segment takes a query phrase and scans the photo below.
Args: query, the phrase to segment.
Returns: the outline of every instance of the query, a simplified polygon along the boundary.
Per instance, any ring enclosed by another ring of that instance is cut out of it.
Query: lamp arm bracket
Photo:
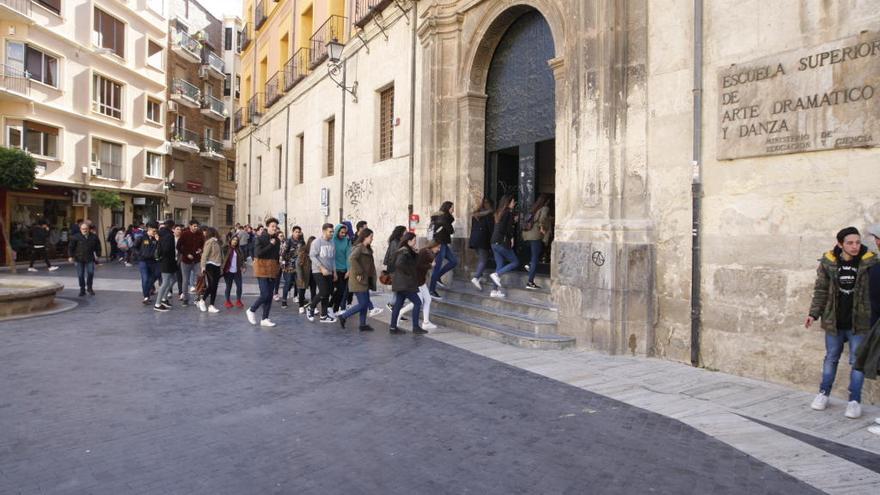
[[[339,73],[343,70],[341,63],[331,63],[333,62],[327,64],[329,78],[340,88],[352,95],[354,103],[357,103],[357,90],[358,84],[356,80],[351,87],[345,86],[339,78]]]

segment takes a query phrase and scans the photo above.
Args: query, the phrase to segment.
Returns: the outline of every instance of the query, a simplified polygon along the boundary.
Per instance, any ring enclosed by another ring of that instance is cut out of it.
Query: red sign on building
[[[200,181],[186,181],[186,185],[187,191],[192,192],[202,192],[203,190],[203,183]]]

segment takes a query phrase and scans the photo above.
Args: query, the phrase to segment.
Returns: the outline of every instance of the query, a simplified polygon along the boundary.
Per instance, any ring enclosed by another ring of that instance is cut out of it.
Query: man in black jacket
[[[33,272],[38,271],[34,266],[34,261],[39,257],[43,258],[49,271],[54,271],[59,268],[50,264],[48,252],[49,233],[49,228],[48,224],[45,220],[41,220],[31,228],[32,249],[30,263],[28,271]]]
[[[149,222],[147,226],[146,232],[134,247],[134,255],[138,262],[141,279],[143,300],[143,304],[146,305],[150,303],[150,296],[156,281],[159,277],[159,268],[156,258],[156,253],[158,246],[158,224],[155,222]]]
[[[157,257],[161,274],[161,283],[154,306],[155,311],[165,312],[171,309],[169,298],[178,268],[174,234],[172,230],[174,227],[174,221],[169,219],[164,222],[160,227],[158,234],[159,238],[156,257]]]
[[[90,223],[84,220],[79,226],[79,230],[71,239],[69,245],[70,262],[74,263],[79,281],[79,285],[80,289],[79,296],[85,296],[86,292],[94,296],[93,283],[95,263],[101,254],[101,246],[97,235],[90,231]]]

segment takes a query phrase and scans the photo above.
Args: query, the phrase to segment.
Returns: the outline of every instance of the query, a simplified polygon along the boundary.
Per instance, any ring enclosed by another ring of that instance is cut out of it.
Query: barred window
[[[335,118],[332,118],[326,122],[327,142],[327,156],[326,154],[327,171],[326,175],[330,176],[334,175],[335,167]]]
[[[380,92],[380,112],[379,135],[379,160],[385,160],[393,157],[393,137],[394,95],[394,87],[392,86]]]

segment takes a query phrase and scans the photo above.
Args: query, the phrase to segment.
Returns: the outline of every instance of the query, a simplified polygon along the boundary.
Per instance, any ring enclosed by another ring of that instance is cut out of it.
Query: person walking
[[[206,290],[201,296],[197,305],[202,312],[218,313],[219,311],[215,305],[217,292],[223,263],[222,252],[219,240],[219,233],[213,226],[206,229],[206,239],[200,263],[201,272],[205,274],[206,280]]]
[[[862,245],[859,231],[854,227],[847,227],[836,233],[837,245],[820,258],[810,309],[804,325],[808,330],[816,320],[821,320],[821,326],[825,333],[826,354],[824,360],[819,393],[812,402],[811,409],[822,411],[826,408],[836,375],[839,360],[845,343],[849,342],[849,363],[853,366],[860,345],[871,328],[871,310],[869,272],[877,263],[877,256]],[[861,416],[861,396],[864,374],[853,367],[850,373],[849,398],[844,417],[855,419]]]
[[[469,247],[476,251],[478,260],[474,276],[470,282],[481,292],[482,288],[481,280],[488,262],[491,245],[491,238],[494,227],[494,206],[492,202],[489,198],[484,197],[481,201],[478,209],[473,212],[471,218],[471,232],[469,238]]]
[[[320,322],[327,323],[334,323],[336,319],[328,314],[331,289],[336,280],[335,261],[335,248],[333,240],[334,228],[332,224],[326,222],[322,227],[322,235],[312,243],[309,255],[312,263],[312,276],[315,280],[318,292],[312,299],[307,311],[307,317],[308,321],[314,321],[315,311],[319,303],[321,304]]]
[[[279,259],[280,243],[277,236],[278,232],[278,220],[270,217],[266,222],[267,227],[260,236],[254,240],[254,273],[258,281],[260,296],[246,312],[247,319],[252,324],[257,324],[256,317],[256,311],[262,306],[262,318],[259,324],[264,327],[273,327],[277,325],[269,319],[274,287],[277,282],[276,277],[279,271]]]
[[[417,259],[416,274],[419,284],[419,296],[422,302],[422,321],[421,328],[425,330],[432,330],[438,328],[430,320],[430,309],[432,297],[431,298],[427,284],[428,276],[432,269],[432,265],[440,248],[438,243],[432,241],[427,245],[419,250]],[[400,318],[413,309],[413,304],[409,303],[402,308],[399,314]]]
[[[497,270],[489,276],[497,288],[491,292],[490,296],[501,298],[505,296],[500,276],[519,267],[519,261],[513,247],[516,219],[514,212],[516,201],[511,195],[504,195],[501,200],[495,214],[495,224],[491,240]]]
[[[433,236],[432,240],[440,244],[440,250],[436,259],[430,283],[429,290],[431,296],[437,299],[441,299],[441,296],[437,293],[436,289],[438,285],[443,288],[445,287],[441,280],[442,276],[456,267],[459,261],[451,247],[452,237],[454,233],[453,222],[454,224],[454,204],[450,201],[445,201],[440,208],[431,218],[431,223],[433,226]]]
[[[146,233],[143,234],[136,245],[134,256],[138,264],[141,280],[143,300],[144,305],[150,304],[150,297],[156,281],[159,277],[159,268],[156,258],[156,252],[158,248],[158,224],[154,221],[147,224]]]
[[[540,194],[522,225],[522,238],[530,246],[530,262],[526,267],[528,274],[528,281],[525,288],[531,290],[537,290],[542,288],[533,282],[536,275],[538,263],[544,247],[544,239],[549,229],[550,207],[548,206],[549,198],[546,194]]]
[[[48,247],[49,243],[50,230],[46,220],[41,219],[31,228],[30,232],[32,244],[32,248],[30,262],[28,272],[35,272],[39,271],[34,266],[35,260],[39,258],[43,259],[49,272],[59,269],[52,265],[49,259]],[[77,225],[75,233],[79,232]]]
[[[351,254],[351,241],[348,236],[349,229],[345,224],[341,223],[335,227],[333,239],[335,254],[334,266],[335,270],[335,274],[332,299],[331,303],[332,309],[331,316],[336,316],[341,310],[344,311],[347,305],[349,258]]]
[[[171,220],[166,220],[159,230],[159,237],[156,256],[158,260],[161,281],[154,306],[154,310],[161,312],[168,312],[171,308],[170,301],[168,300],[172,293],[172,289],[178,268],[177,255],[173,230],[175,223]]]
[[[184,287],[184,297],[182,302],[184,306],[189,305],[189,294],[194,289],[195,279],[198,274],[197,270],[200,265],[205,239],[201,231],[199,222],[193,218],[189,223],[189,228],[182,233],[177,245],[180,256],[182,280]]]
[[[283,287],[282,291],[281,304],[283,308],[288,308],[288,297],[291,287],[296,295],[296,282],[297,270],[296,266],[298,259],[300,249],[303,245],[302,234],[302,229],[298,226],[291,227],[291,236],[281,245],[280,254],[280,261],[283,280]]]
[[[357,303],[349,308],[337,317],[341,327],[345,328],[346,320],[355,314],[359,314],[359,331],[373,331],[372,327],[367,324],[367,317],[372,305],[370,299],[370,290],[377,290],[377,277],[372,247],[373,231],[368,228],[364,227],[360,232],[351,253],[348,274],[349,291],[357,298]]]
[[[229,245],[224,247],[223,254],[222,272],[226,283],[224,307],[228,309],[233,307],[244,308],[241,298],[242,294],[242,277],[246,270],[246,259],[244,254],[239,245],[240,239],[238,236],[231,236]],[[236,301],[234,305],[230,299],[233,283],[236,288]]]
[[[79,225],[79,230],[75,235],[71,237],[68,249],[71,263],[74,263],[79,283],[79,296],[85,296],[87,292],[94,297],[93,282],[96,261],[101,255],[101,246],[98,237],[94,234],[90,232],[89,224],[85,221]]]
[[[419,326],[421,314],[422,302],[419,296],[418,261],[418,255],[415,250],[416,240],[416,235],[408,231],[401,239],[400,247],[394,257],[394,269],[392,273],[392,289],[395,293],[395,297],[389,329],[390,333],[395,334],[403,333],[397,325],[400,312],[405,300],[409,300],[413,305],[413,334],[421,334],[428,333]]]
[[[307,288],[311,291],[309,301],[315,298],[316,290],[316,283],[314,277],[312,277],[312,267],[310,255],[310,251],[315,238],[314,236],[310,236],[304,245],[299,248],[297,258],[295,262],[296,270],[296,291],[300,315],[305,313],[308,302],[305,297],[305,292]]]

